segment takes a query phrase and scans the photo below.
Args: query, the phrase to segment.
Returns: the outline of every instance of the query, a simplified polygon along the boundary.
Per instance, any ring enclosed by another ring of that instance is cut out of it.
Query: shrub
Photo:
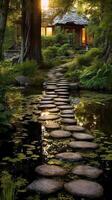
[[[45,60],[49,60],[52,59],[57,56],[58,48],[55,46],[51,46],[53,47],[48,47],[47,49],[43,50],[43,56]]]
[[[69,47],[70,49],[69,44],[65,44],[61,46],[58,50],[58,55],[61,56],[68,56],[70,54],[69,49]]]
[[[42,36],[42,47],[44,48],[55,45],[55,36]]]

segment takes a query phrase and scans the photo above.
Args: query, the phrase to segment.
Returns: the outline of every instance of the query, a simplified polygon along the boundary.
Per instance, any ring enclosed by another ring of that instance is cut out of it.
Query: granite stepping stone
[[[53,99],[53,98],[57,98],[58,96],[55,94],[49,94],[49,97]]]
[[[65,126],[64,129],[65,130],[73,132],[78,132],[85,131],[85,128],[80,126],[76,126],[70,125],[72,126]]]
[[[55,100],[54,98],[55,102],[66,102],[67,103],[71,101],[67,98],[55,98]]]
[[[51,123],[47,123],[45,126],[45,128],[49,129],[53,129],[51,130],[55,129],[59,129],[60,127],[61,126],[57,123],[53,123],[55,122]]]
[[[83,176],[94,179],[98,178],[103,172],[102,170],[91,166],[85,165],[78,165],[80,166],[76,166],[72,171],[72,173],[80,176]]]
[[[72,109],[72,106],[68,105],[64,105],[62,106],[58,106],[59,109],[64,110]]]
[[[75,162],[80,161],[83,159],[80,153],[66,152],[62,153],[56,154],[56,158],[68,161],[77,161]]]
[[[70,86],[65,86],[61,85],[63,86],[58,86],[59,89],[67,89],[68,91],[69,87]]]
[[[41,101],[52,101],[53,98],[49,97],[43,97]]]
[[[53,165],[49,165],[46,164],[36,167],[35,172],[39,174],[39,175],[46,176],[63,176],[67,174],[67,171],[61,167],[59,166]]]
[[[48,101],[43,100],[39,102],[41,103],[39,104],[53,104],[53,100],[46,100]]]
[[[69,93],[67,92],[57,92],[58,95],[69,95]]]
[[[71,136],[71,133],[67,131],[59,130],[55,130],[57,131],[51,131],[53,132],[49,133],[53,138],[67,138]]]
[[[75,196],[80,197],[86,198],[93,199],[101,198],[103,195],[103,189],[101,185],[95,182],[85,180],[79,179],[81,180],[75,180],[65,184],[64,187],[66,190],[67,191],[71,194]]]
[[[54,109],[49,109],[48,112],[53,113],[58,113],[59,111],[59,109],[57,108],[52,108]]]
[[[57,86],[67,86],[68,88],[69,84],[67,83],[63,83],[65,82],[57,84]]]
[[[55,179],[42,178],[38,180],[36,180],[30,184],[27,188],[29,190],[34,191],[38,193],[45,194],[51,194],[56,192],[62,189],[64,184],[62,181],[55,180]]]
[[[51,85],[53,86],[48,86],[47,85],[46,90],[56,90],[57,88],[58,87]]]
[[[67,105],[67,103],[65,102],[55,102],[55,105],[60,106]]]
[[[37,119],[44,121],[45,120],[55,120],[59,118],[59,116],[57,115],[43,115],[45,116],[41,116]]]
[[[88,141],[92,141],[94,138],[95,137],[89,134],[81,133],[75,133],[72,135],[75,139],[79,140]]]
[[[72,114],[61,114],[62,119],[63,118],[67,118],[72,119],[74,118],[74,115]]]
[[[67,118],[66,119],[62,119],[61,121],[64,125],[65,124],[75,125],[76,123],[75,119],[71,119]]]
[[[70,109],[65,110],[61,111],[62,116],[63,115],[70,114],[74,114],[74,110]]]
[[[73,141],[69,143],[69,146],[75,149],[84,149],[82,150],[86,149],[84,150],[89,149],[94,149],[98,148],[98,144],[90,142],[78,141]]]
[[[56,108],[56,105],[54,104],[44,104],[46,105],[42,104],[44,105],[39,105],[38,109],[39,107],[39,109],[43,109]]]
[[[46,94],[49,95],[55,95],[55,92],[54,91],[48,92],[46,90]]]

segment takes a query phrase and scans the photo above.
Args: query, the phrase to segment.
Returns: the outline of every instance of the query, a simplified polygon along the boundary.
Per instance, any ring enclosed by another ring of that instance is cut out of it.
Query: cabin
[[[42,24],[42,35],[47,36],[51,36],[55,34],[56,33],[56,29],[59,28],[66,33],[72,33],[72,37],[74,38],[71,38],[72,42],[76,44],[77,47],[84,47],[88,45],[93,43],[93,36],[89,36],[87,33],[86,27],[87,27],[89,22],[87,18],[85,16],[81,15],[80,15],[74,10],[72,11],[66,12],[66,13],[60,16],[59,15],[55,17],[51,20],[49,22],[48,17],[46,17],[47,21],[47,23],[44,22],[46,22],[45,17]]]

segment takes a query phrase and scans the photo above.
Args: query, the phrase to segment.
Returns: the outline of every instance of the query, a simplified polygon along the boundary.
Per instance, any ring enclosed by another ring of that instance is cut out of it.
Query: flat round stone
[[[55,94],[49,94],[48,96],[53,99],[53,98],[57,98],[58,96]]]
[[[58,106],[62,106],[68,104],[65,102],[56,102],[54,103]]]
[[[48,112],[53,113],[58,113],[59,111],[59,109],[57,108],[52,108],[54,109],[49,109]]]
[[[56,108],[56,105],[54,104],[44,104],[46,105],[42,104],[44,105],[39,105],[39,109],[43,109]]]
[[[65,82],[57,84],[57,86],[69,86],[69,84]]]
[[[62,123],[66,124],[75,125],[76,123],[75,119],[71,119],[68,118],[60,120],[62,121]]]
[[[45,194],[51,194],[57,192],[57,191],[62,189],[63,187],[63,183],[62,181],[58,181],[54,179],[42,178],[38,180],[36,180],[30,184],[27,188],[29,190],[34,191],[38,193]]]
[[[57,92],[58,95],[69,95],[69,93],[67,92]]]
[[[63,175],[67,174],[66,170],[59,166],[54,165],[50,165],[44,164],[46,165],[43,165],[36,167],[35,172],[43,176],[65,176]]]
[[[59,130],[55,130],[57,131],[53,131],[49,134],[54,138],[66,138],[71,136],[71,133],[67,131]]]
[[[51,92],[46,91],[46,94],[49,95],[55,95],[55,92],[53,91],[49,91]]]
[[[53,99],[49,97],[44,97],[43,96],[42,101],[51,101]]]
[[[72,173],[77,175],[82,176],[88,177],[94,179],[98,178],[103,172],[102,170],[91,166],[85,165],[78,165],[80,166],[76,166],[72,171]]]
[[[68,105],[63,105],[65,106],[58,106],[59,109],[64,110],[72,109],[72,106]]]
[[[65,86],[61,85],[63,86],[58,86],[59,89],[69,89],[69,86]]]
[[[69,146],[75,149],[84,149],[82,150],[87,149],[94,149],[98,148],[98,144],[90,142],[78,141],[73,141],[69,143]]]
[[[67,191],[71,194],[75,196],[80,197],[94,199],[99,198],[103,196],[103,189],[101,185],[95,182],[85,180],[81,180],[81,179],[79,180],[72,181],[70,182],[65,184],[64,186]]]
[[[64,130],[75,132],[78,132],[85,131],[85,128],[80,126],[76,126],[70,125],[72,126],[66,126],[65,125]]]
[[[54,98],[55,102],[64,102],[69,103],[70,100],[67,98],[55,98],[55,100]]]
[[[64,115],[69,114],[74,114],[74,110],[70,109],[65,110],[61,111],[61,114],[63,115],[66,114]]]
[[[56,90],[57,88],[58,87],[51,85],[53,86],[48,86],[47,85],[46,90]]]
[[[63,118],[67,118],[72,119],[74,118],[74,115],[72,114],[61,114],[62,119]]]
[[[80,153],[66,152],[62,153],[56,154],[56,158],[69,161],[77,161],[75,162],[80,161],[83,159]]]
[[[43,115],[45,116],[41,116],[37,119],[42,120],[55,120],[59,118],[59,116],[57,115]]]
[[[94,136],[93,136],[89,134],[81,133],[75,133],[72,135],[75,139],[80,140],[86,141],[84,140],[89,141],[90,141],[94,139]]]
[[[53,104],[53,101],[51,100],[46,100],[48,101],[43,100],[41,101],[40,102],[41,105],[48,104]]]
[[[57,123],[49,123],[45,125],[45,128],[50,129],[59,129],[60,127],[61,126]]]

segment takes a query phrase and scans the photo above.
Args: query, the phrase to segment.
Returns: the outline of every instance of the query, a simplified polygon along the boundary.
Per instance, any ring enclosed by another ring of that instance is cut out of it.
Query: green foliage
[[[3,171],[0,178],[1,184],[2,194],[1,192],[0,199],[3,200],[15,200],[17,196],[17,191],[23,191],[23,189],[27,183],[27,181],[26,180],[22,178],[18,178],[15,180],[13,179],[11,173],[10,175],[7,171]]]
[[[58,55],[61,56],[69,56],[70,52],[70,48],[69,44],[63,44],[58,50]]]
[[[43,55],[45,59],[45,60],[49,60],[52,59],[57,56],[58,48],[59,47],[53,46],[51,47],[49,47],[43,51]]]
[[[44,48],[55,45],[55,36],[42,36],[42,47]]]
[[[84,86],[88,88],[99,89],[106,89],[111,90],[112,88],[112,78],[111,80],[112,74],[112,65],[108,64],[109,65],[101,63],[97,62],[97,63],[89,67],[84,69],[81,74],[80,77],[80,81]]]

